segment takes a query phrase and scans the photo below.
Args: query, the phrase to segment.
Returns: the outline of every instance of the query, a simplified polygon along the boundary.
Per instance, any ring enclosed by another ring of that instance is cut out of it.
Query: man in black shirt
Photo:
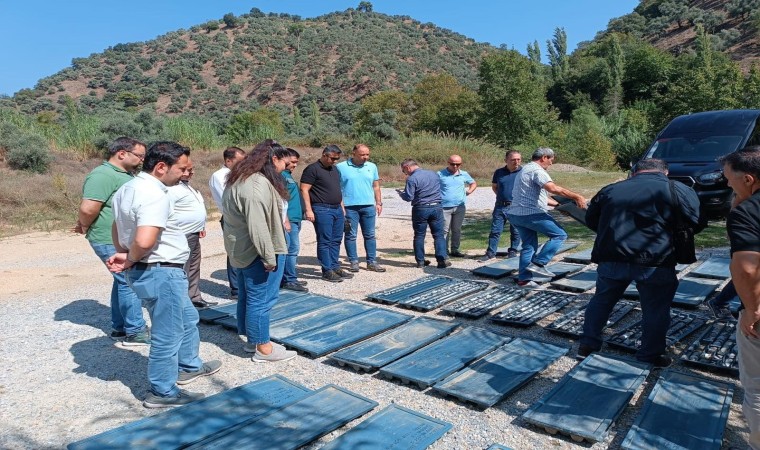
[[[699,233],[706,225],[700,221],[698,197],[692,189],[681,183],[668,181],[666,162],[656,159],[646,159],[637,163],[633,178],[603,187],[589,203],[586,218],[587,225],[597,233],[592,253],[592,261],[598,264],[596,290],[585,311],[585,320],[578,355],[584,357],[602,348],[601,335],[611,312],[632,280],[636,282],[643,314],[641,344],[635,359],[661,367],[668,367],[672,361],[665,353],[666,345],[665,337],[670,323],[670,307],[678,285],[675,269],[676,262],[673,250],[672,235],[676,214],[680,214],[682,222]],[[680,208],[675,209],[670,182],[675,190]]]
[[[744,389],[744,398],[742,409],[749,426],[749,447],[755,450],[760,449],[760,331],[758,330],[760,321],[760,146],[752,146],[727,155],[720,160],[724,166],[723,172],[735,194],[734,207],[729,214],[727,227],[731,248],[731,258],[730,269],[734,285],[744,308],[740,311],[736,337],[738,348],[739,374],[741,383]]]
[[[345,278],[353,278],[352,274],[340,267],[339,258],[340,247],[343,236],[345,219],[339,173],[335,166],[340,159],[342,152],[337,145],[329,145],[324,149],[320,159],[306,167],[301,176],[301,195],[304,206],[304,215],[306,219],[314,223],[317,240],[317,256],[322,269],[322,279],[332,282],[341,282]]]

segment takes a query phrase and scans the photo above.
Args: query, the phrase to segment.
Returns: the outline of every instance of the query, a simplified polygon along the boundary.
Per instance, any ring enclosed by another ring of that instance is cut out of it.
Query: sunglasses
[[[449,162],[448,164],[452,166],[460,166],[463,164],[461,163],[453,163]]]
[[[340,157],[330,157],[330,160],[335,161],[341,160],[340,159]]]

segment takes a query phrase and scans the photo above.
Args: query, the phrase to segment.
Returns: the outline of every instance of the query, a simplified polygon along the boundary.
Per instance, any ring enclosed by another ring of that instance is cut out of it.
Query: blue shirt
[[[290,196],[288,203],[287,214],[289,222],[301,222],[303,217],[301,200],[298,183],[294,179],[290,171],[283,171],[281,174],[285,180],[286,186]]]
[[[379,179],[377,167],[374,163],[368,161],[361,165],[355,165],[351,158],[336,165],[340,175],[340,182],[344,205],[347,206],[354,206],[375,205],[375,198],[374,194],[373,183]]]
[[[440,179],[442,202],[442,207],[454,207],[464,204],[466,199],[466,187],[476,181],[465,171],[460,170],[456,173],[452,173],[446,168],[437,172]]]
[[[496,170],[492,178],[492,183],[497,185],[496,188],[496,203],[505,202],[511,202],[513,198],[512,194],[515,182],[518,177],[522,167],[518,167],[514,172],[510,172],[505,166]]]
[[[441,203],[441,185],[439,177],[432,171],[418,168],[407,178],[405,190],[399,194],[404,201],[411,201],[412,206],[430,203]]]

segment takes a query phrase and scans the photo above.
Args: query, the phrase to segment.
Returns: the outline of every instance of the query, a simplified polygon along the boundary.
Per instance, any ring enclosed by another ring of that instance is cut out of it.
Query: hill
[[[184,30],[174,31],[148,42],[117,44],[100,53],[84,58],[74,58],[71,67],[39,81],[35,88],[20,91],[11,100],[21,111],[36,113],[47,110],[59,110],[71,98],[93,111],[117,106],[131,108],[154,107],[158,113],[186,113],[225,115],[263,105],[289,112],[294,104],[307,115],[315,103],[323,113],[351,114],[356,110],[350,106],[367,94],[390,89],[408,90],[426,75],[443,72],[451,74],[463,85],[474,88],[477,82],[477,67],[483,53],[493,48],[451,31],[404,16],[393,16],[351,9],[310,19],[286,14],[264,14],[255,8],[250,13],[237,17],[232,15]]]
[[[715,49],[723,52],[739,63],[745,72],[754,64],[760,62],[760,0],[642,0],[633,12],[624,16],[611,20],[607,29],[601,35],[611,32],[626,32],[642,38],[659,48],[677,55],[693,49],[696,41],[698,27],[702,27],[712,35],[712,44]]]

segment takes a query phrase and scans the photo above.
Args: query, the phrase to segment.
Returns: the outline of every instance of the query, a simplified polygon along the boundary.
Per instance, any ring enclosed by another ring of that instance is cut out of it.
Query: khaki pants
[[[744,390],[744,398],[742,406],[742,410],[749,427],[749,447],[753,450],[760,450],[760,340],[752,337],[745,337],[738,327],[736,337],[738,350],[740,381]],[[741,315],[745,311],[740,312],[740,321]]]

